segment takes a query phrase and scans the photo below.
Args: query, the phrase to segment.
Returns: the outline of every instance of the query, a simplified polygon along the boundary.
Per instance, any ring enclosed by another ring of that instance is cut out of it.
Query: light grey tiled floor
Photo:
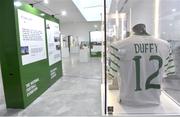
[[[33,116],[33,115],[40,116],[46,115],[49,116],[56,116],[54,115],[63,116],[100,116],[101,114],[101,94],[100,90],[101,82],[101,64],[100,59],[95,58],[91,58],[89,62],[87,63],[81,63],[79,62],[79,58],[77,55],[73,55],[69,58],[63,59],[63,64],[64,76],[51,87],[41,96],[28,107],[24,110],[18,110],[6,109],[4,104],[0,103],[0,115],[6,115],[10,116],[14,115]]]

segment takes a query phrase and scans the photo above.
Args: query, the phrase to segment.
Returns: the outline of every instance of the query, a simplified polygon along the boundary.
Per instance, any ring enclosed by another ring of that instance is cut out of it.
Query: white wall
[[[152,35],[154,35],[154,26],[155,28],[154,18],[155,14],[153,13],[155,12],[154,9],[154,0],[129,0],[129,2],[127,6],[126,7],[125,11],[128,15],[128,30],[129,28],[129,10],[131,7],[131,25],[132,27],[137,24],[142,23],[146,25],[147,32],[151,34]]]
[[[76,37],[77,35],[78,37],[80,42],[81,41],[89,41],[89,32],[91,31],[95,31],[97,29],[97,30],[101,30],[101,22],[79,22],[77,23],[64,23],[60,24],[61,32],[63,34],[67,36],[67,35],[71,35]],[[95,28],[94,25],[96,25],[99,27],[97,28]]]
[[[139,0],[138,4],[133,6],[132,9],[132,26],[133,26],[139,23],[142,23],[146,25],[147,31],[149,33],[152,35],[154,35],[154,1],[152,0]]]

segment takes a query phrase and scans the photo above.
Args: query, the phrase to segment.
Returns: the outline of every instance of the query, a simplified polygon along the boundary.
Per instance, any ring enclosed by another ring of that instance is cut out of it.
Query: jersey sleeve
[[[175,64],[173,55],[172,50],[169,46],[169,52],[167,53],[169,53],[165,60],[164,70],[165,74],[164,73],[165,77],[166,77],[177,74],[175,72]]]
[[[120,67],[120,63],[119,65],[120,61],[120,57],[118,56],[118,52],[119,50],[116,46],[112,44],[111,46],[110,44],[109,53],[109,71],[108,75],[112,77],[113,78],[118,76],[118,71]]]

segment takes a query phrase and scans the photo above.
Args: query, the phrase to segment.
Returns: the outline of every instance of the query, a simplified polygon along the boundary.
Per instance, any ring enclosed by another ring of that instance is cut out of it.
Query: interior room
[[[0,30],[0,116],[98,116],[96,117],[105,116],[167,116],[180,115],[180,90],[179,86],[180,82],[180,45],[179,36],[180,0],[3,0],[0,4],[1,25],[4,30]]]

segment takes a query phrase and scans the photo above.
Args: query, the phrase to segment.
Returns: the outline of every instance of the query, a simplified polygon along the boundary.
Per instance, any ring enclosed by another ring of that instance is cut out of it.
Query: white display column
[[[74,54],[78,54],[80,50],[79,51],[79,46],[74,46],[76,47],[71,47],[71,53]]]
[[[80,62],[88,62],[89,60],[89,55],[90,57],[89,52],[89,48],[85,47],[87,48],[80,49],[80,51],[79,58]]]
[[[62,57],[65,58],[69,57],[69,48],[62,48]]]

